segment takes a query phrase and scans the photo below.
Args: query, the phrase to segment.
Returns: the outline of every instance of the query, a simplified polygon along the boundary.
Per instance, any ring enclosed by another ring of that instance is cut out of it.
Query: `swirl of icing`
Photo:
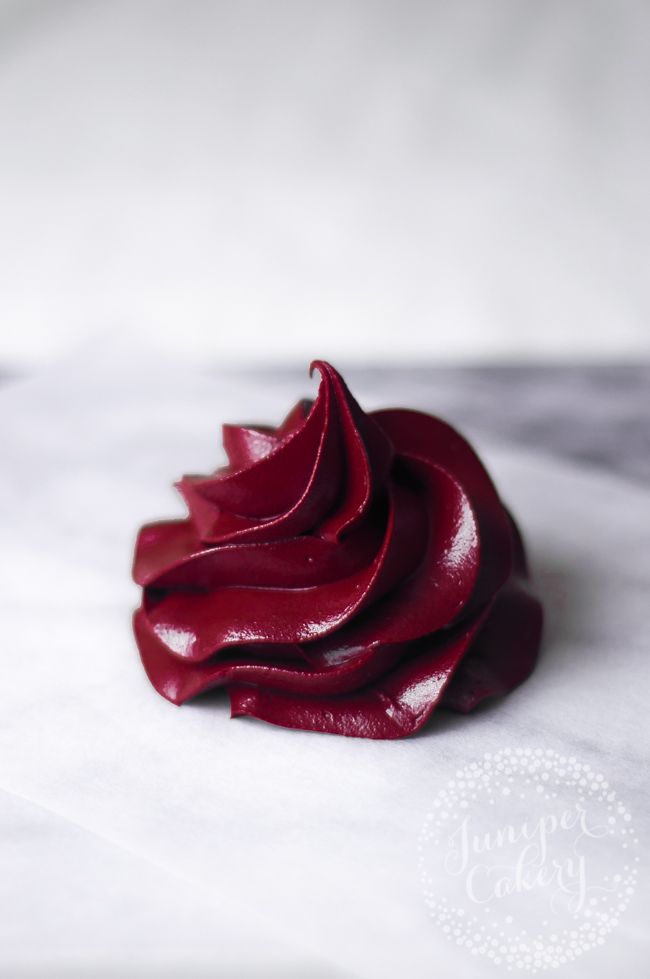
[[[230,464],[208,476],[186,476],[177,484],[190,511],[187,519],[148,524],[141,529],[136,543],[133,576],[143,590],[142,605],[134,615],[134,631],[144,668],[156,691],[177,705],[215,686],[227,686],[232,716],[249,715],[287,727],[374,738],[401,737],[419,731],[437,705],[467,712],[485,698],[510,691],[531,673],[539,650],[542,608],[528,588],[524,548],[518,529],[472,447],[443,420],[415,411],[398,409],[364,413],[339,375],[327,362],[315,361],[321,379],[316,401],[300,401],[278,428],[223,426],[223,443]]]

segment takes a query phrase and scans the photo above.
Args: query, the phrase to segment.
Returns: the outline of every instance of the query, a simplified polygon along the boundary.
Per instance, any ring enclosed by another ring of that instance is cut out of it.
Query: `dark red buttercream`
[[[300,401],[279,428],[223,426],[223,442],[230,464],[208,476],[185,476],[178,485],[189,509],[189,519],[148,524],[140,530],[135,551],[134,578],[143,589],[143,601],[134,618],[135,636],[147,675],[158,692],[177,705],[215,686],[227,685],[233,715],[250,715],[287,727],[374,738],[394,738],[417,732],[437,705],[467,712],[485,698],[511,690],[530,674],[538,653],[542,620],[541,604],[529,591],[523,543],[515,525],[472,447],[447,423],[421,412],[398,409],[364,414],[335,369],[319,360],[312,365],[322,376],[315,402]]]

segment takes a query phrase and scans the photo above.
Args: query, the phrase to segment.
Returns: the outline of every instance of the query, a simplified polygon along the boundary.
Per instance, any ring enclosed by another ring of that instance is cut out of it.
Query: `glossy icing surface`
[[[375,738],[401,737],[419,731],[437,705],[468,712],[486,697],[505,693],[523,681],[534,667],[541,637],[542,607],[529,590],[523,543],[516,526],[472,447],[444,421],[415,411],[389,410],[365,414],[331,365],[318,360],[312,366],[322,377],[315,402],[300,401],[279,428],[223,426],[223,440],[229,465],[208,476],[185,476],[178,485],[190,511],[187,520],[146,524],[137,538],[133,574],[143,589],[142,605],[133,618],[136,639],[146,673],[158,692],[177,705],[215,686],[227,685],[233,715],[249,715],[288,727]]]

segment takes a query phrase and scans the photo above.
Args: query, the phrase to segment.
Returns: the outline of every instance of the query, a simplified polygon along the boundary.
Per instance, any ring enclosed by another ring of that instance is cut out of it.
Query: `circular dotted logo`
[[[575,758],[544,749],[517,748],[491,753],[459,770],[435,799],[431,812],[426,817],[418,842],[419,868],[425,899],[434,920],[452,942],[511,971],[516,969],[532,973],[562,966],[602,943],[617,925],[634,894],[638,875],[638,841],[630,813],[603,775]]]

